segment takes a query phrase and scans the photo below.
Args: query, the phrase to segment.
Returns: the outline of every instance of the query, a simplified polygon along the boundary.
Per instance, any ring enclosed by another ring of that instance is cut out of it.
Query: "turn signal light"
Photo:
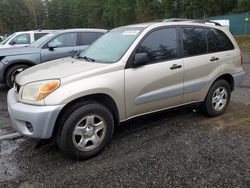
[[[59,81],[52,81],[40,87],[38,97],[37,95],[37,99],[38,101],[43,99],[47,96],[52,92],[58,88],[60,84]]]

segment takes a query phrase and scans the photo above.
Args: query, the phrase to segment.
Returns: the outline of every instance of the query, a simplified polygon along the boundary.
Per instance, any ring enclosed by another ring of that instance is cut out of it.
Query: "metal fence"
[[[207,19],[212,20],[229,20],[230,22],[230,31],[231,31],[233,35],[250,35],[250,12],[246,12],[246,13],[233,14],[229,15],[217,16],[207,18]]]

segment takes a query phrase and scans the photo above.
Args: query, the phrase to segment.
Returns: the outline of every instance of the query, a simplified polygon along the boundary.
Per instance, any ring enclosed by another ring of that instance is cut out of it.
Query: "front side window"
[[[52,38],[54,38],[52,37],[56,34],[55,33],[51,33],[49,34],[48,34],[35,41],[28,46],[32,47],[36,47],[37,48],[43,45]]]
[[[16,37],[11,40],[9,44],[30,44],[31,43],[30,38],[30,34],[26,33],[27,34],[20,34],[16,36]]]
[[[207,53],[206,34],[207,34],[206,29],[202,28],[199,28],[185,27],[181,29],[182,31],[183,50],[184,56],[190,56],[203,54]]]
[[[231,50],[235,49],[234,48],[234,46],[228,37],[222,31],[215,29],[209,29],[208,32],[208,51],[209,53],[216,52]]]
[[[66,34],[62,34],[56,37],[50,41],[50,43],[54,43],[57,47],[67,47],[76,46],[76,33],[64,33]]]
[[[136,27],[137,28],[131,27],[126,27],[122,28],[119,28],[112,30],[101,37],[95,42],[87,49],[81,53],[79,57],[82,58],[87,57],[92,59],[98,62],[113,63],[119,61],[140,34],[141,32],[144,28]]]
[[[151,63],[163,61],[175,58],[177,58],[178,54],[177,35],[176,28],[167,28],[165,29],[161,29],[150,33],[140,45],[136,51],[136,53],[146,53],[149,58]]]

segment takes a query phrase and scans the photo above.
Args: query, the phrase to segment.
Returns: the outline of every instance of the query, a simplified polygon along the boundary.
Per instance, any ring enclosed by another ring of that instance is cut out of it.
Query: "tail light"
[[[243,66],[243,52],[241,50],[241,66]]]

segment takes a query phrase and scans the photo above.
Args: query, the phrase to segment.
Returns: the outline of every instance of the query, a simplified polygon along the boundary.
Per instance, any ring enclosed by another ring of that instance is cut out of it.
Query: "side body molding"
[[[161,100],[169,98],[176,96],[180,96],[181,95],[199,91],[203,89],[206,83],[206,82],[202,80],[198,80],[200,81],[190,82],[186,83],[183,87],[183,84],[180,84],[173,86],[165,88],[150,92],[144,94],[137,97],[135,101],[136,106],[137,105],[144,104]]]

